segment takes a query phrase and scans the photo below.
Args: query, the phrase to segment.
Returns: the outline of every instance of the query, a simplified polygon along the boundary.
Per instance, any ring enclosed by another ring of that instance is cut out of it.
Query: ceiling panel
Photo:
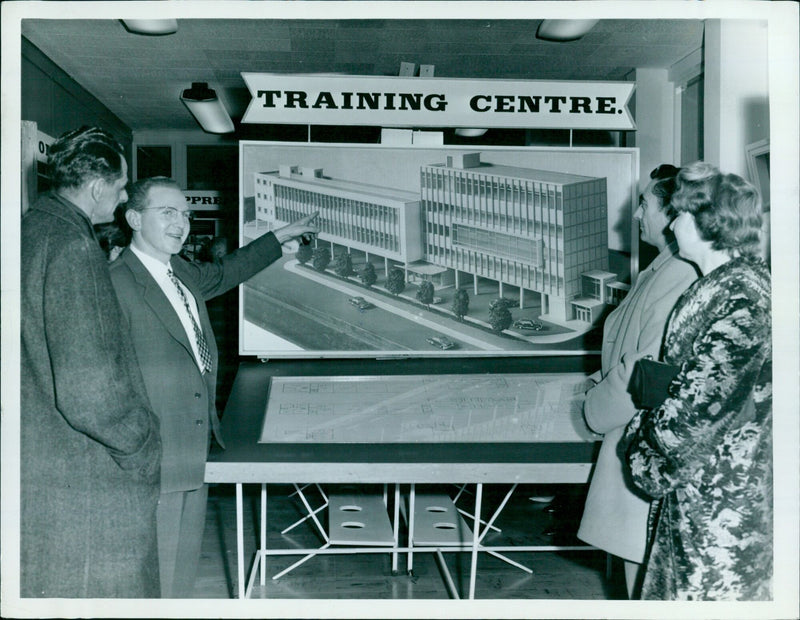
[[[22,34],[134,130],[194,129],[198,127],[178,97],[194,81],[205,81],[218,92],[234,120],[242,117],[249,98],[240,72],[337,73],[360,75],[397,75],[401,61],[434,65],[436,77],[472,78],[622,80],[636,67],[667,68],[703,46],[703,22],[695,20],[601,20],[588,35],[577,41],[558,43],[539,40],[535,36],[540,20],[518,20],[456,19],[452,20],[372,19],[343,20],[179,19],[178,33],[159,37],[132,34],[117,20],[47,20],[23,19]]]

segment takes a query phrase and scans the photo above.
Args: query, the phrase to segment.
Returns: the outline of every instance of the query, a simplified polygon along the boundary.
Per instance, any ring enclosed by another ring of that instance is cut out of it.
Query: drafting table
[[[469,595],[473,598],[478,551],[523,551],[527,548],[484,548],[480,516],[483,483],[580,483],[587,482],[599,439],[575,423],[575,410],[563,414],[568,423],[534,425],[535,417],[518,415],[514,433],[487,434],[488,427],[506,425],[526,405],[513,402],[513,386],[500,394],[501,407],[487,407],[486,398],[493,395],[485,387],[471,395],[460,386],[456,392],[443,393],[435,378],[441,374],[467,375],[471,384],[493,381],[524,385],[541,374],[539,393],[533,395],[541,407],[550,407],[558,400],[548,388],[547,376],[564,379],[570,400],[591,370],[584,358],[493,360],[491,373],[479,372],[483,364],[473,360],[463,362],[420,360],[395,361],[388,364],[340,361],[337,365],[295,361],[241,364],[221,424],[227,449],[213,451],[206,466],[206,482],[236,484],[238,596],[243,599],[249,592],[258,567],[263,584],[265,559],[271,555],[299,555],[332,552],[336,550],[266,549],[266,484],[324,483],[395,483],[395,532],[400,484],[476,483],[473,541],[465,550],[472,553]],[[261,541],[256,563],[245,588],[243,545],[242,483],[262,484]],[[391,409],[411,408],[405,427],[398,421],[391,438],[386,436],[386,423],[355,433],[351,431],[365,420],[364,408],[377,407],[376,419]],[[307,412],[323,404],[348,423],[357,423],[341,436],[323,411]],[[465,425],[445,418],[458,394],[466,400],[455,404],[475,420]],[[396,539],[393,548],[349,550],[355,552],[407,553],[432,551],[436,549],[399,547]],[[373,400],[365,399],[370,390],[390,390],[398,386],[404,387]],[[411,379],[422,397],[416,400],[405,397]],[[282,410],[295,414],[273,425],[268,420]],[[414,406],[434,408],[427,417],[413,413]],[[363,390],[355,400],[348,397],[361,385]],[[481,431],[468,437],[473,426]],[[383,429],[383,440],[373,434]],[[331,396],[338,383],[338,397]]]

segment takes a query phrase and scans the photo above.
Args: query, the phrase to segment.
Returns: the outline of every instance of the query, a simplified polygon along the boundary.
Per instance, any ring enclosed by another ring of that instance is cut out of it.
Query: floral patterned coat
[[[763,600],[772,598],[772,371],[770,275],[766,265],[758,258],[744,257],[732,259],[696,282],[679,299],[668,323],[663,359],[682,368],[670,386],[668,398],[658,410],[640,411],[627,427],[628,459],[635,484],[653,498],[660,498],[642,590],[643,599],[712,600]],[[754,406],[745,406],[751,395]]]

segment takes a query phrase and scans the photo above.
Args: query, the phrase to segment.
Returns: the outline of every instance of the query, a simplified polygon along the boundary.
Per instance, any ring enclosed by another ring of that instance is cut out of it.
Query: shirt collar
[[[169,264],[166,264],[152,257],[136,247],[132,241],[129,248],[134,254],[152,274],[161,276],[166,278],[171,268]]]

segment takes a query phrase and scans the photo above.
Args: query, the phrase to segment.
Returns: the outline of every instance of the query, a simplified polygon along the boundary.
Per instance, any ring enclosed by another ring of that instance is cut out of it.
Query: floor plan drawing
[[[272,377],[260,443],[368,443],[463,442],[592,441],[597,439],[586,427],[582,417],[582,405],[588,379],[581,373],[553,373],[549,374],[364,376],[354,377]]]

